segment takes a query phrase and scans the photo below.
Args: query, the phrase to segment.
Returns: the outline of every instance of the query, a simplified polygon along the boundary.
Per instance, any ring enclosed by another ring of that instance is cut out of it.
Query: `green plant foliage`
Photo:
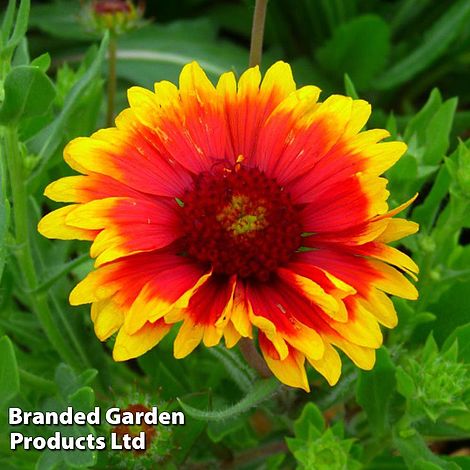
[[[470,1],[392,0],[320,0],[269,0],[261,70],[280,59],[290,63],[298,85],[319,85],[322,99],[335,92],[371,102],[373,113],[366,129],[387,128],[392,139],[406,142],[407,152],[386,174],[392,209],[417,194],[416,200],[400,215],[421,225],[418,233],[395,244],[420,266],[417,302],[392,298],[400,320],[396,329],[384,331],[384,342],[370,371],[359,370],[344,356],[341,379],[333,388],[315,372],[309,371],[310,395],[256,375],[237,347],[202,348],[182,361],[173,358],[174,331],[139,359],[116,364],[111,355],[114,337],[102,344],[95,338],[88,307],[70,307],[68,297],[72,287],[92,269],[88,244],[76,240],[50,241],[37,234],[37,222],[43,214],[59,206],[43,198],[44,187],[53,180],[73,174],[63,161],[63,146],[76,136],[87,136],[106,125],[106,85],[110,74],[108,49],[115,36],[95,32],[81,7],[87,2],[56,0],[9,0],[0,12],[0,463],[1,469],[205,469],[420,470],[469,469],[470,407],[470,91],[467,80],[470,60]],[[117,35],[117,82],[115,115],[128,106],[126,91],[132,84],[151,88],[159,79],[177,83],[181,66],[196,59],[214,83],[222,72],[233,70],[238,77],[247,66],[254,0],[182,0],[178,2],[147,2],[142,26]],[[8,425],[8,407],[59,412],[70,406],[80,412],[132,405],[158,406],[159,411],[185,412],[185,426],[158,427],[148,452],[142,454],[113,450],[34,451],[10,450],[9,433],[21,432],[28,436],[50,438],[58,429],[64,437],[103,436],[109,439],[114,427],[109,424],[57,426]]]
[[[357,469],[361,468],[360,462],[354,459],[351,449],[353,445],[353,439],[344,439],[344,432],[340,423],[326,429],[320,410],[311,402],[303,410],[301,416],[294,422],[295,438],[287,438],[288,445],[299,465],[298,468],[305,469],[315,468],[321,470],[332,469],[330,470]]]
[[[388,354],[385,349],[381,349],[377,353],[376,365],[372,371],[361,371],[359,376],[357,394],[357,400],[364,410],[369,421],[371,429],[377,436],[381,436],[385,434],[389,425],[389,407],[395,386],[395,379],[394,375],[395,367]]]
[[[0,354],[2,358],[2,362],[0,364],[0,381],[1,385],[0,390],[0,406],[4,407],[10,400],[16,396],[20,389],[19,376],[18,368],[14,349],[10,339],[6,336],[3,336],[0,340]]]
[[[390,50],[389,28],[387,23],[378,16],[370,15],[362,15],[338,27],[330,40],[317,51],[316,58],[328,72],[336,74],[339,72],[348,73],[357,88],[361,90],[369,87],[372,80],[384,67]]]
[[[470,8],[469,3],[464,0],[461,0],[454,3],[442,16],[427,32],[422,43],[403,59],[391,67],[377,83],[378,88],[390,88],[411,79],[418,73],[433,63],[440,55],[444,53],[451,43],[457,38],[470,14]]]
[[[0,112],[0,123],[4,125],[9,124],[15,124],[21,119],[25,119],[39,116],[46,113],[55,96],[55,90],[53,84],[43,71],[38,66],[20,66],[12,69],[6,77],[4,85],[4,100]]]

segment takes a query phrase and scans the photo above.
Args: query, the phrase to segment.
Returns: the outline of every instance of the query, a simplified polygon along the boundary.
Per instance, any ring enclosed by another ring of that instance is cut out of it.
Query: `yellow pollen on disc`
[[[264,229],[268,224],[266,217],[266,208],[261,205],[254,205],[248,196],[244,195],[234,195],[229,204],[225,206],[219,214],[217,214],[216,219],[224,228],[235,236],[246,234]]]

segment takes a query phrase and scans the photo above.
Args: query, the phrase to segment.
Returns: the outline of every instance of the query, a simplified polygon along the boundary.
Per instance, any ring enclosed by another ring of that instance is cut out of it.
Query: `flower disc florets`
[[[234,170],[225,168],[214,173],[203,173],[196,179],[194,189],[187,193],[184,202],[185,219],[187,223],[187,254],[199,261],[211,263],[214,273],[237,274],[243,278],[251,277],[261,281],[266,281],[275,269],[288,261],[289,257],[301,244],[301,228],[298,211],[294,206],[288,193],[272,179],[256,169],[237,166]]]

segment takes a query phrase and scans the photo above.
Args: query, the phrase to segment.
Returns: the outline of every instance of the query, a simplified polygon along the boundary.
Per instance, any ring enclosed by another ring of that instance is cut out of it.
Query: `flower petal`
[[[330,386],[334,386],[338,381],[341,374],[342,363],[339,355],[335,348],[330,345],[327,341],[324,341],[325,348],[323,357],[321,359],[315,360],[307,358],[308,362],[321,374],[323,375],[328,382]]]
[[[113,352],[113,359],[116,361],[125,361],[140,356],[156,345],[167,334],[171,327],[161,320],[157,322],[153,323],[148,322],[139,330],[132,335],[128,334],[124,328],[120,329],[115,342]]]
[[[251,322],[259,327],[275,345],[281,357],[284,358],[286,352],[280,340],[282,338],[292,346],[306,355],[315,359],[321,358],[323,354],[323,342],[320,335],[316,329],[321,327],[320,323],[315,322],[315,305],[309,303],[293,290],[289,290],[287,285],[281,281],[273,285],[265,286],[261,284],[257,286],[248,285],[247,290],[248,298],[252,306],[254,315]]]
[[[199,266],[195,264],[187,262],[182,262],[180,264],[153,274],[151,279],[142,289],[133,303],[126,318],[125,327],[129,334],[133,334],[143,326],[147,321],[154,322],[162,318],[174,309],[186,308],[192,295],[210,277],[210,273],[204,274],[204,270]]]
[[[184,234],[180,217],[177,211],[177,204],[175,201],[172,206],[166,201],[156,199],[152,200],[127,198],[106,198],[92,201],[77,207],[67,215],[65,221],[67,225],[87,229],[102,230],[92,246],[91,251],[91,257],[98,257],[96,266],[112,261],[120,257],[141,252],[155,250],[168,245]]]
[[[122,307],[115,302],[112,298],[106,298],[105,300],[94,302],[91,307],[91,318],[94,324],[94,330],[96,335],[101,341],[105,341],[121,327],[124,321],[125,313]]]
[[[70,213],[76,210],[79,205],[70,205],[61,208],[49,213],[40,220],[38,224],[38,230],[44,237],[66,240],[71,240],[75,239],[80,240],[94,240],[98,234],[100,230],[92,230],[84,229],[69,225],[66,223],[66,219]]]
[[[280,359],[278,355],[276,355],[276,350],[268,338],[261,332],[260,332],[258,337],[260,348],[267,365],[276,377],[282,382],[292,387],[301,388],[309,393],[310,389],[304,365],[305,360],[305,356],[292,347],[289,347],[288,355],[284,359]]]

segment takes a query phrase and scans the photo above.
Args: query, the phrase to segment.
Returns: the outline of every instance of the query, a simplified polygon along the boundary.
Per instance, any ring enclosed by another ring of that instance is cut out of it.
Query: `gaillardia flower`
[[[336,94],[318,103],[319,89],[313,85],[297,89],[288,64],[277,61],[262,78],[258,66],[246,70],[237,81],[231,71],[222,75],[214,87],[196,62],[183,67],[178,87],[166,81],[155,83],[155,93],[135,86],[128,91],[130,106],[116,118],[116,128],[102,129],[90,137],[73,139],[64,150],[65,161],[82,175],[63,178],[49,185],[44,194],[56,201],[73,203],[43,217],[38,230],[48,238],[93,240],[90,252],[96,267],[70,294],[71,305],[91,303],[91,315],[98,339],[105,340],[118,331],[112,356],[118,361],[137,357],[156,345],[174,325],[180,325],[174,344],[174,357],[184,358],[202,342],[208,347],[217,345],[223,336],[227,347],[232,348],[241,337],[255,338],[269,367],[282,383],[309,390],[305,367],[305,359],[333,385],[337,382],[342,367],[337,347],[362,369],[371,369],[383,338],[379,323],[392,329],[398,318],[388,294],[415,300],[418,292],[402,272],[414,277],[418,267],[409,257],[387,244],[417,231],[417,224],[394,216],[412,202],[389,211],[387,180],[379,176],[405,152],[407,146],[401,142],[378,143],[390,134],[384,130],[361,131],[371,113],[369,103]]]

